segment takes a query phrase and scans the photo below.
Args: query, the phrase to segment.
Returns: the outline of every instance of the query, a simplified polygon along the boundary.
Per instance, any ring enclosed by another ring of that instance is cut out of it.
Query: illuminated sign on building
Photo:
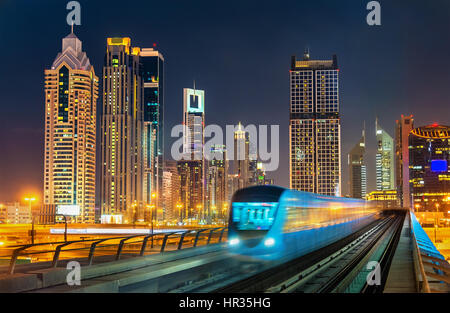
[[[203,113],[204,111],[204,91],[202,90],[198,90],[186,88],[187,112],[190,113]]]
[[[120,214],[115,215],[107,214],[103,214],[105,215],[101,215],[101,223],[104,224],[122,224],[123,216]]]
[[[80,214],[80,206],[78,205],[58,205],[56,209],[56,214],[64,215],[69,216],[79,216]]]
[[[447,160],[431,160],[431,168],[432,172],[445,172],[449,169],[448,168]]]

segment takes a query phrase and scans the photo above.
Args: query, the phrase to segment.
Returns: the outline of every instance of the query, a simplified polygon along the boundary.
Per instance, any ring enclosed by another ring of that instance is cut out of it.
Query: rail
[[[213,233],[220,233],[215,243],[222,243],[223,235],[227,228],[225,227],[217,227],[195,230],[177,231],[165,233],[146,234],[114,237],[100,239],[78,240],[59,242],[34,243],[30,244],[10,246],[6,248],[14,248],[11,255],[1,256],[0,257],[10,257],[9,267],[7,273],[11,275],[15,272],[17,261],[21,256],[28,256],[32,255],[53,253],[52,261],[50,267],[55,269],[61,259],[61,252],[88,250],[87,265],[89,266],[93,264],[96,250],[100,247],[113,247],[115,252],[114,256],[114,260],[119,260],[123,254],[125,244],[140,244],[140,249],[136,256],[144,256],[150,239],[152,240],[152,249],[153,247],[153,239],[158,238],[162,241],[161,246],[160,253],[165,252],[168,244],[170,243],[170,238],[179,238],[175,250],[181,250],[188,237],[193,237],[190,239],[193,248],[197,247],[201,236],[207,235],[205,246],[212,243]],[[57,247],[44,250],[26,252],[31,248],[48,246],[52,247],[56,245]],[[90,243],[89,247],[84,247],[65,249],[72,244],[83,244]],[[105,244],[109,241],[119,241],[116,243]],[[71,258],[65,258],[66,261]]]

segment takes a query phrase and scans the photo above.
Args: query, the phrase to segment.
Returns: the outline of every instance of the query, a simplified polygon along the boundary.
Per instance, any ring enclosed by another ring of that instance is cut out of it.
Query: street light
[[[179,211],[179,216],[181,224],[183,220],[182,218],[182,214],[181,210],[183,206],[181,203],[177,203],[176,206],[176,207]]]
[[[152,204],[150,205],[151,213],[151,239],[152,237],[151,244],[151,248],[153,248],[154,244],[154,212],[155,204],[153,204],[154,199],[156,199],[157,195],[156,193],[151,193],[151,202]]]
[[[31,243],[34,244],[35,233],[34,226],[34,218],[32,212],[32,202],[36,200],[34,197],[25,197],[25,201],[28,201],[29,203],[29,211],[31,216],[32,222],[32,227],[30,235],[31,237]]]

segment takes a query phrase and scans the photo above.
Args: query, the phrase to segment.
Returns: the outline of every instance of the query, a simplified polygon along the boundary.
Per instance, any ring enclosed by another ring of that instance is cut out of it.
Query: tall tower
[[[339,97],[339,72],[336,55],[332,60],[310,60],[309,52],[305,52],[302,60],[297,60],[296,56],[292,56],[290,74],[290,123],[289,127],[290,145],[290,188],[305,191],[328,195],[341,195],[341,167]]]
[[[86,54],[82,49],[82,42],[72,32],[62,40],[62,50],[56,57],[50,69],[45,69],[45,132],[44,205],[77,205],[80,209],[80,215],[76,218],[78,222],[93,223],[95,216],[94,208],[95,204],[96,106],[98,95],[98,79]]]
[[[205,207],[206,187],[204,153],[203,154],[204,144],[205,108],[205,91],[196,89],[194,85],[194,89],[184,88],[183,93],[183,119],[184,131],[183,146],[184,160],[178,162],[178,167],[180,178],[181,201],[185,206],[183,217],[201,219],[205,218]]]
[[[184,88],[183,93],[183,124],[185,128],[185,133],[183,146],[183,150],[186,155],[189,155],[191,160],[198,160],[203,162],[204,156],[203,157],[204,137],[205,113],[204,109],[205,103],[205,92],[202,90],[197,90],[194,85],[194,89]]]
[[[366,168],[364,160],[365,148],[365,128],[362,133],[362,136],[358,143],[351,149],[348,155],[349,175],[349,188],[351,198],[365,198],[367,191],[367,181]]]
[[[235,178],[234,186],[233,190],[234,192],[245,187],[249,186],[250,178],[249,172],[250,166],[250,161],[249,152],[250,148],[249,143],[249,134],[244,129],[241,123],[239,123],[238,128],[234,133],[234,156],[233,163]]]
[[[226,145],[213,145],[211,148],[211,152],[214,157],[208,161],[207,174],[207,208],[207,212],[206,212],[208,223],[217,218],[224,219],[224,215],[227,204],[227,185],[228,161],[226,155]]]
[[[401,115],[401,119],[396,121],[395,148],[395,164],[397,193],[400,203],[398,204],[402,207],[410,208],[411,206],[410,196],[409,169],[409,136],[414,127],[414,121],[413,116],[407,116]]]
[[[377,143],[376,166],[376,185],[377,191],[394,190],[394,145],[393,138],[384,130],[380,127],[377,118],[376,121],[376,135]]]
[[[140,49],[132,47],[130,38],[108,38],[103,70],[103,112],[101,122],[101,132],[102,136],[101,155],[102,161],[100,191],[101,208],[102,214],[113,215],[122,215],[125,222],[130,223],[142,218],[143,212],[143,110],[142,102],[143,94],[142,72],[139,57]]]
[[[143,198],[147,203],[151,203],[151,194],[157,192],[160,205],[163,199],[162,194],[164,155],[164,126],[163,122],[164,118],[164,57],[160,52],[151,48],[143,48],[140,52],[140,60],[142,64],[142,72],[144,88],[143,102],[144,118],[143,146],[144,152],[144,193]]]

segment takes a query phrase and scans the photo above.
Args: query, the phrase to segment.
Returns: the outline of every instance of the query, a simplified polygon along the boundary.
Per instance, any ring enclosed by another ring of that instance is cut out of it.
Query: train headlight
[[[275,244],[275,240],[272,238],[268,238],[264,241],[264,245],[267,247],[271,247]]]
[[[237,238],[233,238],[229,240],[229,245],[234,246],[238,244],[239,244],[240,240]]]

